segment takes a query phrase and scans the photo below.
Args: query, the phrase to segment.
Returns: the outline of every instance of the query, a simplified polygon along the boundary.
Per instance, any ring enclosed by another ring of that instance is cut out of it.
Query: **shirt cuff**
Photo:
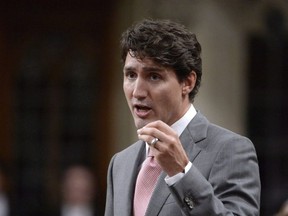
[[[170,177],[168,176],[165,177],[165,181],[168,186],[171,186],[183,178],[185,174],[189,171],[192,166],[192,163],[189,161],[184,170],[184,173],[182,173],[182,172]]]

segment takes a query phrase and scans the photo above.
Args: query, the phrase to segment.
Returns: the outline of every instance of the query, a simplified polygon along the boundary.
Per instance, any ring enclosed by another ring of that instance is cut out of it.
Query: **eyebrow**
[[[146,71],[150,71],[159,72],[164,71],[164,68],[155,66],[149,66],[147,67],[143,67],[143,70]]]
[[[143,71],[150,72],[164,72],[165,70],[165,68],[156,66],[146,66],[142,68]],[[131,71],[135,70],[135,67],[131,66],[126,66],[128,67],[124,67],[123,70],[124,71]]]

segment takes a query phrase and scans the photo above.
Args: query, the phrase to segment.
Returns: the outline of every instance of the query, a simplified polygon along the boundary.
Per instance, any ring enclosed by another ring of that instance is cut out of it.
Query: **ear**
[[[190,73],[183,82],[182,88],[182,92],[183,96],[188,95],[189,95],[190,92],[194,89],[196,82],[197,76],[195,71],[191,71]]]

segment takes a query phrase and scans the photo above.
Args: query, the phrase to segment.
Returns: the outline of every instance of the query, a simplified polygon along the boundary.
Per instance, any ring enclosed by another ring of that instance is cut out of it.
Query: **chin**
[[[139,120],[135,120],[135,125],[137,129],[143,128],[145,126],[149,123],[153,121],[141,120],[137,119]]]
[[[138,123],[135,123],[136,128],[139,129],[143,128],[146,124],[137,122]]]

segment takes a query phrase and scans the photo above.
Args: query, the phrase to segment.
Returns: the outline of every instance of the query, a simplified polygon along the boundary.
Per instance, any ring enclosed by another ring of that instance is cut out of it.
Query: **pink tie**
[[[150,150],[148,156],[143,163],[140,171],[137,178],[134,197],[134,216],[144,216],[149,202],[156,184],[158,178],[161,172],[161,168],[154,158],[154,156],[150,155]]]

